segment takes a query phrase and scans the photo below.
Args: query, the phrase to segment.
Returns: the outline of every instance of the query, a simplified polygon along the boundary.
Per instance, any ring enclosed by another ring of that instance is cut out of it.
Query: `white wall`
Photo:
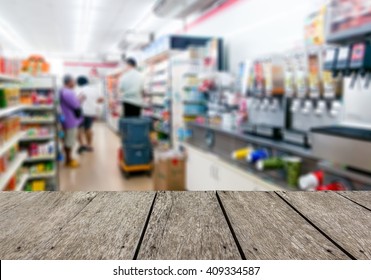
[[[238,68],[238,64],[244,60],[274,53],[279,53],[292,48],[297,47],[304,42],[304,22],[306,17],[316,8],[317,8],[327,0],[240,0],[240,2],[213,17],[190,30],[187,34],[191,35],[218,36],[224,38],[228,53],[229,62],[228,64],[231,71],[236,72]]]

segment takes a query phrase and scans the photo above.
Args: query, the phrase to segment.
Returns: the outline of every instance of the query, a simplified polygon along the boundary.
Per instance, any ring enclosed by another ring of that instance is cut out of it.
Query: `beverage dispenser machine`
[[[298,68],[296,75],[300,75],[296,78],[297,88],[297,93],[295,98],[290,97],[289,124],[288,129],[285,131],[284,136],[285,141],[297,144],[303,146],[311,146],[311,136],[310,132],[313,128],[326,126],[338,123],[340,120],[340,116],[342,108],[339,91],[332,74],[332,68],[330,71],[322,66],[328,50],[332,55],[332,49],[327,49],[318,48],[309,50],[296,58],[296,64]],[[306,82],[303,82],[303,76]]]
[[[361,42],[346,46],[340,47],[335,69],[337,76],[344,76],[344,81],[343,104],[344,108],[340,125],[317,128],[312,130],[313,140],[313,153],[321,158],[353,168],[368,172],[371,172],[371,112],[370,108],[371,100],[370,80],[371,68],[371,46],[369,42]]]
[[[284,89],[283,67],[281,61],[277,58],[268,58],[255,63],[254,72],[255,81],[253,90],[248,103],[249,125],[255,127],[254,133],[261,136],[278,139],[281,139],[281,132],[286,125],[285,112],[286,105],[283,97]],[[251,131],[247,131],[246,132],[251,133]]]

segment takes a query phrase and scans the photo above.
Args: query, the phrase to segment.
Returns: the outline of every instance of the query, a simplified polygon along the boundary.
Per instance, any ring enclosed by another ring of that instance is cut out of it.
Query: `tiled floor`
[[[92,153],[86,153],[78,158],[81,164],[80,168],[72,170],[65,168],[61,163],[60,168],[60,189],[63,191],[143,191],[152,190],[153,186],[152,179],[145,175],[132,176],[128,181],[123,176],[117,164],[117,151],[120,145],[120,140],[118,136],[103,123],[96,123],[94,126],[94,145],[95,151]]]

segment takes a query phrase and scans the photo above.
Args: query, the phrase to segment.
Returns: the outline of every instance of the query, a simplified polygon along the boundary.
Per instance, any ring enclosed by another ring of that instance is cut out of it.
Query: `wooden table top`
[[[13,193],[0,193],[0,259],[147,259],[151,260],[164,259],[233,259],[371,259],[371,192],[168,192],[73,192]]]

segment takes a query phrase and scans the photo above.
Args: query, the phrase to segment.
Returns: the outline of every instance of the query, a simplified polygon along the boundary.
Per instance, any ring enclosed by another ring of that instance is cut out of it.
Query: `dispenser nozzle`
[[[350,86],[351,89],[355,89],[354,88],[357,78],[357,73],[353,73],[352,76]]]

